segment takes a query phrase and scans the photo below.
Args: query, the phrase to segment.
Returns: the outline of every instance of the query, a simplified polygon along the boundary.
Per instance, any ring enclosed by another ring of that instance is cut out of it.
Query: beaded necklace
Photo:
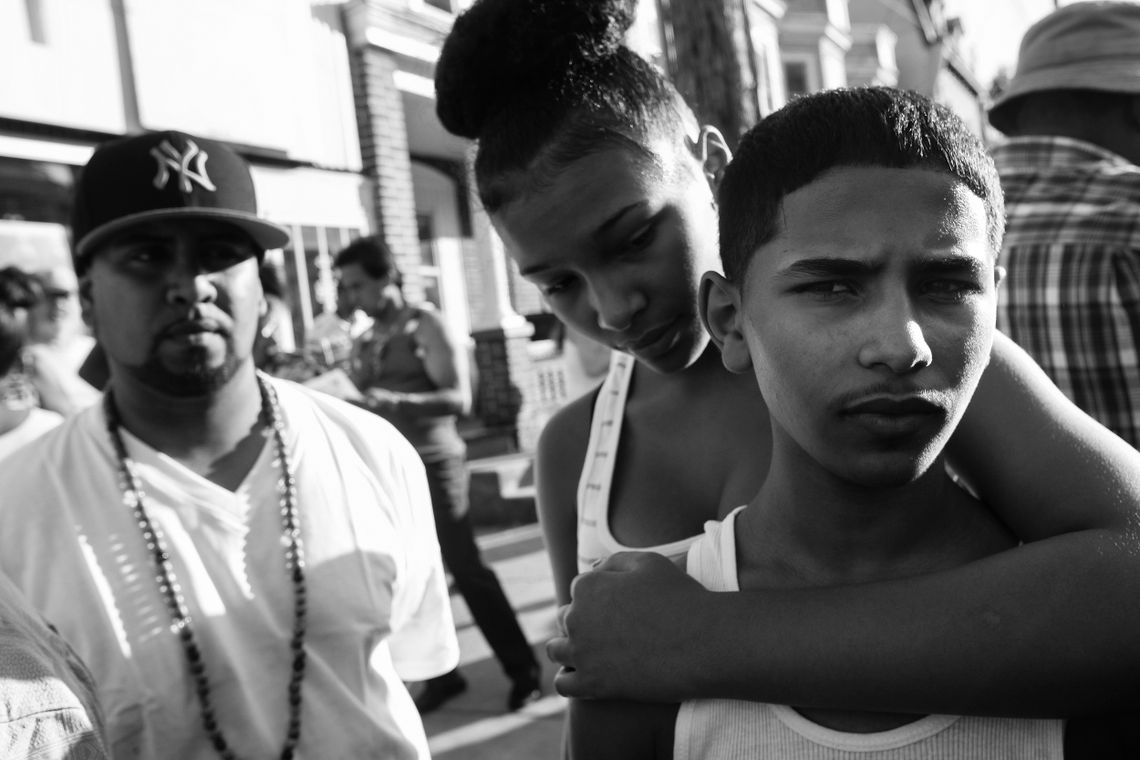
[[[195,683],[202,723],[213,746],[223,760],[238,760],[219,727],[204,662],[191,625],[191,618],[175,574],[169,553],[158,527],[152,523],[144,507],[144,494],[135,464],[130,458],[119,430],[120,421],[109,389],[104,401],[108,432],[117,455],[122,483],[124,504],[131,509],[157,570],[156,581],[173,620],[172,631],[177,633]],[[295,617],[290,646],[292,657],[292,672],[288,687],[289,718],[285,743],[280,756],[282,760],[292,760],[300,737],[302,691],[306,659],[304,644],[307,599],[302,542],[296,506],[296,481],[285,443],[284,426],[276,393],[263,375],[259,372],[257,377],[262,403],[262,412],[271,426],[277,455],[275,463],[282,473],[278,485],[281,502],[282,542],[285,547],[285,567],[293,586]]]

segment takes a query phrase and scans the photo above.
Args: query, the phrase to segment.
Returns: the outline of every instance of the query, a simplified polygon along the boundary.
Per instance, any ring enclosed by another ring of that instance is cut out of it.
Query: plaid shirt
[[[1140,167],[1090,143],[1059,137],[1020,137],[995,147],[992,151],[1006,197],[1007,229],[1001,256],[1009,272],[1000,292],[998,326],[1036,359],[1064,393],[1088,413],[1136,447],[1140,446]]]

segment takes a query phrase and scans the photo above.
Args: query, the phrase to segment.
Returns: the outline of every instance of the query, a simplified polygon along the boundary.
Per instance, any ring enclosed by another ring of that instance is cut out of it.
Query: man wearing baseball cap
[[[245,162],[225,144],[173,131],[127,137],[99,146],[77,182],[73,221],[74,255],[84,316],[104,351],[110,375],[103,399],[0,464],[0,566],[58,628],[93,670],[104,710],[112,756],[135,758],[427,758],[424,730],[403,681],[422,680],[453,669],[458,653],[424,471],[415,450],[384,420],[325,395],[256,372],[251,353],[263,301],[257,266],[265,251],[287,243],[286,230],[259,217],[251,175]]]
[[[1140,447],[1140,4],[1133,2],[1081,2],[1060,8],[1031,27],[1022,39],[1016,73],[989,113],[990,122],[1011,138],[992,150],[1006,196],[1007,228],[1002,257],[1008,272],[999,306],[999,327],[1030,352],[1057,384],[1080,407],[1136,447]]]

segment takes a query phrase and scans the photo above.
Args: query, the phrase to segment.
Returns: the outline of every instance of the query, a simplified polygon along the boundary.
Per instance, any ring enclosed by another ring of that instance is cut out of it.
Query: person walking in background
[[[472,401],[466,350],[449,332],[440,314],[431,305],[409,303],[403,295],[401,274],[390,249],[378,236],[356,240],[337,254],[333,263],[339,279],[339,292],[349,310],[360,309],[373,320],[372,325],[354,344],[349,375],[364,397],[357,404],[391,421],[415,446],[427,469],[438,538],[446,567],[511,683],[507,701],[508,710],[515,711],[541,695],[540,667],[495,573],[481,557],[468,515],[469,499],[464,442],[457,431],[457,416],[466,413]],[[467,688],[465,678],[456,670],[427,682],[415,699],[421,713],[431,712]]]
[[[292,315],[277,266],[269,261],[265,261],[260,264],[259,273],[264,301],[258,333],[254,345],[254,361],[256,366],[273,374],[273,368],[279,356],[289,355],[295,353],[296,345]]]
[[[1006,195],[1008,226],[1001,258],[1009,273],[999,301],[999,328],[1025,348],[1076,404],[1134,446],[1140,448],[1140,4],[1128,2],[1082,2],[1064,6],[1036,23],[1024,35],[1014,76],[988,113],[991,124],[1011,138],[991,149]]]
[[[23,355],[28,337],[28,314],[36,307],[39,294],[34,278],[17,268],[10,266],[0,270],[0,459],[62,422],[60,414],[38,407],[38,394],[24,371]]]
[[[258,217],[252,177],[244,160],[222,143],[177,132],[157,132],[118,139],[98,146],[76,183],[73,228],[83,310],[111,370],[104,399],[0,462],[0,567],[76,649],[94,671],[114,757],[153,760],[295,757],[427,759],[429,753],[422,724],[404,683],[448,672],[458,661],[458,649],[422,464],[414,450],[390,424],[339,400],[257,372],[251,356],[263,298],[257,268],[266,250],[282,246],[288,233]]]
[[[58,265],[32,273],[38,281],[42,295],[29,317],[30,332],[27,352],[29,371],[39,393],[41,406],[65,416],[70,416],[98,401],[101,392],[80,376],[80,369],[96,343],[86,329],[81,319],[78,295],[78,281],[72,265]]]
[[[351,356],[353,343],[372,325],[372,320],[360,310],[351,306],[343,294],[339,279],[336,285],[336,301],[333,310],[323,312],[314,318],[311,329],[307,331],[304,350],[305,354],[312,357],[323,369],[346,366]]]

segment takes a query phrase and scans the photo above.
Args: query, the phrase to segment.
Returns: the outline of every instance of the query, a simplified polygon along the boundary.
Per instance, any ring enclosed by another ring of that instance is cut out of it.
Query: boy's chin
[[[906,487],[920,480],[930,472],[938,460],[936,455],[930,455],[925,452],[910,454],[897,452],[889,455],[866,455],[837,473],[841,478],[855,485],[870,489],[892,489]]]

